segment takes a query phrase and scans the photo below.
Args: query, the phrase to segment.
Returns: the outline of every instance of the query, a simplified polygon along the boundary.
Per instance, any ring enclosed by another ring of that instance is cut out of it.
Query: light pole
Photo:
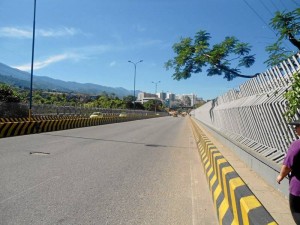
[[[159,82],[160,84],[160,81],[156,82],[152,82],[154,81],[151,82],[155,84],[155,96],[157,92],[157,86]],[[157,102],[156,104],[156,98],[155,101],[155,116],[156,114],[156,106]]]
[[[155,96],[157,92],[157,84],[161,82],[160,81],[156,82],[152,82],[154,81],[151,82],[155,84]]]
[[[31,122],[32,110],[32,94],[33,78],[33,72],[34,58],[34,54],[35,38],[35,27],[36,11],[36,0],[34,0],[34,10],[33,27],[33,31],[32,46],[32,50],[31,67],[31,71],[30,86],[30,90],[29,107],[29,119]]]
[[[137,62],[133,62],[129,60],[128,62],[133,64],[134,66],[134,110],[135,108],[135,89],[136,75],[136,65],[139,63],[143,62],[143,60],[141,60]]]

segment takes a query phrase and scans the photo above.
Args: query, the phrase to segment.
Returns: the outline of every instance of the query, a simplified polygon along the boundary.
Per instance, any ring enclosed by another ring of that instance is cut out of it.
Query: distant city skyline
[[[191,93],[192,94],[179,94],[171,93],[167,94],[166,92],[161,92],[153,94],[154,93],[141,92],[139,94],[138,92],[137,102],[141,102],[143,104],[148,101],[151,100],[156,100],[158,99],[165,103],[171,104],[173,103],[174,104],[179,101],[180,102],[182,102],[186,104],[185,99],[186,101],[186,97],[188,97],[190,102],[186,105],[193,106],[199,101],[203,101],[203,98],[199,97],[195,94]]]

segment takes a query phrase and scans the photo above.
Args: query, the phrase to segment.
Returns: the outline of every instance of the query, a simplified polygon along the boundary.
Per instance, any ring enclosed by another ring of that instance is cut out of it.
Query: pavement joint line
[[[43,185],[46,183],[55,179],[59,179],[61,177],[57,176],[54,176],[54,177],[47,179],[44,181],[27,189],[20,192],[3,200],[0,203],[1,204],[6,203],[4,202],[8,202],[7,201],[20,196],[25,193],[30,191]]]
[[[192,168],[192,163],[190,159],[190,172],[191,188],[191,195],[192,195],[191,197],[192,201],[191,199],[192,203],[192,223],[193,225],[197,224],[195,222],[195,209],[194,205],[195,207],[194,198],[193,183],[194,177],[193,179]]]

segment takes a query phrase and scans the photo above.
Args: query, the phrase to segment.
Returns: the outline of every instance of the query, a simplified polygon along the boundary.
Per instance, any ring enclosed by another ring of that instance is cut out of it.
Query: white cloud
[[[47,29],[49,30],[40,29],[36,31],[37,33],[37,35],[44,37],[52,37],[69,36],[73,36],[77,34],[82,33],[79,29],[63,27],[62,28],[56,29]]]
[[[140,40],[134,45],[121,45],[119,46],[107,44],[108,45],[93,45],[74,48],[68,49],[65,53],[54,55],[49,57],[44,60],[35,60],[34,65],[34,70],[38,70],[49,66],[52,64],[62,61],[67,60],[79,61],[107,53],[112,52],[124,51],[130,49],[141,48],[160,45],[163,43],[159,40],[146,40],[142,41]],[[16,68],[26,71],[30,71],[31,67],[30,63],[22,65],[14,66]],[[113,67],[117,65],[117,61],[112,61],[108,66]],[[46,35],[51,35],[50,33]]]
[[[36,60],[34,63],[34,70],[38,70],[46,67],[50,65],[61,61],[68,60],[79,61],[83,59],[87,59],[96,55],[103,54],[107,52],[115,51],[119,49],[114,46],[108,45],[95,45],[91,46],[87,46],[71,49],[69,49],[66,53],[54,55],[49,57],[44,60]],[[31,67],[30,63],[22,65],[14,66],[16,68],[25,71],[30,71]],[[116,62],[114,61],[110,63],[110,66],[115,66]]]
[[[36,29],[35,32],[36,36],[45,37],[56,37],[73,36],[82,33],[80,30],[75,28],[61,27],[62,28],[52,29]],[[32,38],[32,28],[28,28],[10,27],[0,27],[0,37],[4,37],[21,38]]]
[[[31,38],[32,36],[32,31],[31,31],[28,29],[23,29],[12,27],[1,27],[0,30],[0,37],[7,37],[24,38]]]
[[[55,55],[48,58],[42,61],[38,61],[34,62],[34,70],[36,70],[41,69],[50,65],[54,63],[69,59],[77,59],[78,57],[77,55],[71,54],[62,54],[58,55]],[[27,71],[29,71],[31,68],[31,64],[24,64],[26,65],[14,66],[14,67],[20,70]]]

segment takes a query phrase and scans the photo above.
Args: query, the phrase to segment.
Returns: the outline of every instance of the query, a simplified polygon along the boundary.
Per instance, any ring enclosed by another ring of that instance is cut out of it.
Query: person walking
[[[289,147],[286,155],[283,162],[280,173],[277,178],[277,181],[280,185],[280,183],[288,174],[289,178],[289,202],[290,208],[293,218],[297,225],[300,225],[300,139],[299,139],[292,142]],[[294,128],[294,129],[297,135],[300,136],[300,120],[298,120],[291,123],[289,124],[295,127]]]

